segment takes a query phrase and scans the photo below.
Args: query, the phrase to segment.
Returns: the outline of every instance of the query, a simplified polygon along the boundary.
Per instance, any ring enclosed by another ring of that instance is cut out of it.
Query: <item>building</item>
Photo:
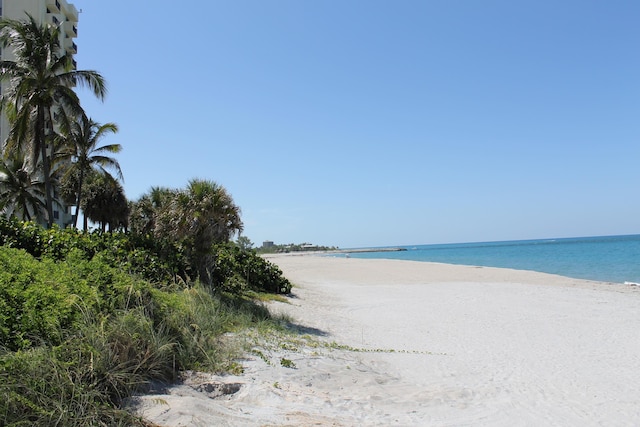
[[[0,17],[7,19],[20,20],[27,19],[27,14],[31,15],[40,24],[50,23],[60,27],[60,45],[62,50],[73,54],[77,53],[77,46],[74,40],[77,36],[78,12],[74,5],[69,3],[65,0],[0,0]],[[72,216],[69,208],[54,207],[54,221],[63,228],[72,223]],[[5,114],[0,114],[0,140],[3,148],[8,135],[9,125]],[[5,49],[0,54],[4,60],[11,60],[15,57],[10,49]]]

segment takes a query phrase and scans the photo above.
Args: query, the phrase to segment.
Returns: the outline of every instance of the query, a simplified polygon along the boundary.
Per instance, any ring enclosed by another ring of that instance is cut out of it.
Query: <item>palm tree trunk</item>
[[[47,213],[47,222],[48,228],[51,228],[53,224],[53,194],[50,173],[50,167],[48,149],[48,142],[46,136],[46,124],[44,114],[44,107],[38,107],[37,112],[35,135],[36,141],[35,140],[36,146],[40,146],[40,154],[42,160],[45,188],[45,201]]]
[[[80,207],[81,201],[81,194],[83,183],[84,174],[82,170],[81,169],[80,173],[76,198],[76,207],[74,221],[73,227],[77,229],[77,222],[79,214]],[[85,230],[83,231],[86,231],[86,226],[85,224]]]

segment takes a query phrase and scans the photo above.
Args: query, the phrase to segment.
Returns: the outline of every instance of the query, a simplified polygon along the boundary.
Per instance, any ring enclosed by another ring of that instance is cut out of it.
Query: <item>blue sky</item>
[[[80,13],[78,68],[99,70],[109,82],[109,95],[102,105],[83,92],[84,107],[97,122],[116,122],[121,132],[107,141],[124,145],[119,158],[125,177],[124,186],[129,199],[136,199],[154,186],[184,187],[191,178],[211,179],[226,187],[242,210],[246,236],[258,245],[267,239],[278,243],[303,242],[344,247],[417,244],[640,233],[640,1],[386,0],[297,0],[161,1],[152,2],[73,0]]]

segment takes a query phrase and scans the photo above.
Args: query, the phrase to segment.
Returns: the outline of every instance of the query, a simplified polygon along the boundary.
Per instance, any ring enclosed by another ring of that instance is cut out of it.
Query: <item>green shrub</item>
[[[159,284],[175,283],[188,281],[189,271],[188,261],[178,247],[168,242],[148,236],[119,233],[94,233],[93,238],[101,241],[98,247],[103,259],[111,265],[132,274],[138,275],[149,281]]]
[[[5,246],[23,249],[35,257],[41,257],[43,249],[43,228],[36,224],[31,222],[23,222],[13,218],[10,219],[0,218],[0,245]]]
[[[78,276],[68,265],[59,265],[50,260],[39,261],[22,250],[0,247],[0,346],[13,350],[22,349],[35,344],[59,344],[64,338],[63,331],[75,328],[79,313],[78,306],[95,304],[98,300],[97,293],[82,276]]]
[[[290,293],[292,285],[283,275],[281,270],[276,266],[258,255],[252,250],[244,250],[231,243],[216,246],[214,250],[216,261],[212,274],[215,281],[220,286],[222,290],[237,294],[237,289],[245,290],[249,289],[260,292],[266,292],[280,294],[286,294]]]
[[[96,312],[106,316],[121,310],[134,309],[141,307],[152,317],[156,304],[153,296],[154,288],[150,283],[110,266],[99,253],[91,260],[84,260],[80,251],[76,250],[72,251],[64,262],[55,262],[47,257],[40,261],[22,250],[0,247],[0,346],[12,350],[24,349],[33,345],[58,345],[64,340],[66,335],[73,334],[84,311]]]
[[[123,233],[105,233],[98,231],[87,233],[70,228],[62,229],[56,226],[47,230],[37,224],[10,219],[0,218],[0,245],[24,250],[36,258],[51,258],[57,261],[65,260],[73,250],[79,250],[85,259],[92,259],[97,253],[104,253],[103,260],[112,266],[140,276],[155,283],[184,282],[188,279],[189,271],[188,263],[179,248],[169,242],[147,236]]]
[[[0,245],[22,249],[38,259],[50,258],[56,261],[64,261],[74,252],[76,259],[90,260],[98,256],[107,265],[130,274],[137,275],[160,286],[171,284],[184,284],[189,282],[189,278],[197,275],[190,268],[193,260],[189,260],[179,245],[147,235],[125,233],[81,232],[74,229],[61,229],[55,226],[47,231],[35,223],[23,222],[12,219],[0,219]],[[291,286],[278,267],[257,255],[255,251],[243,249],[231,243],[217,245],[213,249],[215,264],[211,273],[214,285],[217,289],[236,294],[242,294],[248,290],[281,294],[290,293]]]

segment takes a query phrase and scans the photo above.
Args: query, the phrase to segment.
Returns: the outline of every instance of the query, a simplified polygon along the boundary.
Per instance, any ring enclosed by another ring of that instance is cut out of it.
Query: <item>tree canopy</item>
[[[210,271],[214,264],[213,245],[229,241],[233,236],[244,229],[240,216],[240,210],[224,187],[210,180],[192,179],[185,189],[153,188],[150,192],[131,205],[130,223],[132,232],[151,233],[159,238],[167,239],[179,243],[192,261],[194,269],[203,282],[211,282]]]

